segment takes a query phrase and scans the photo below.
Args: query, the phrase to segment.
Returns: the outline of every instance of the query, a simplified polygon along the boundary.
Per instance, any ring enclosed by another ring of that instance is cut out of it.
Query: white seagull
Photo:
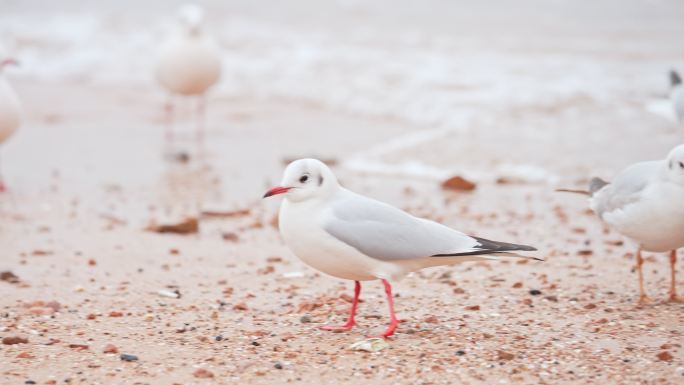
[[[173,136],[171,129],[174,113],[174,96],[197,96],[197,133],[198,137],[202,135],[206,105],[206,94],[210,87],[217,83],[221,75],[221,54],[218,46],[212,36],[204,30],[204,11],[200,6],[193,4],[186,4],[178,10],[179,23],[178,30],[162,45],[156,73],[158,81],[169,93],[169,100],[165,107],[169,126],[167,133],[167,141]]]
[[[340,186],[334,174],[324,163],[314,159],[301,159],[288,164],[280,186],[272,188],[265,194],[264,198],[280,194],[285,196],[280,208],[279,227],[285,242],[295,255],[308,265],[331,276],[355,281],[355,294],[347,324],[339,326],[323,326],[324,330],[340,331],[349,330],[355,325],[355,315],[361,288],[360,281],[380,279],[383,283],[389,304],[390,324],[381,337],[388,337],[393,334],[399,322],[395,315],[390,280],[400,278],[411,272],[429,267],[454,264],[467,261],[496,259],[500,256],[512,256],[535,259],[511,253],[517,251],[536,251],[534,247],[493,241],[466,235],[433,221],[415,217],[397,208],[355,193]]]
[[[616,176],[611,184],[598,178],[593,178],[590,183],[589,191],[559,190],[586,194],[590,196],[590,207],[602,220],[623,235],[635,242],[638,246],[636,258],[640,293],[639,302],[643,303],[649,300],[644,289],[642,267],[643,263],[642,250],[652,252],[670,252],[671,279],[669,301],[684,303],[684,298],[677,295],[675,278],[677,249],[684,247],[684,145],[680,145],[671,151],[666,159],[636,163],[628,167]]]
[[[679,123],[684,123],[684,85],[680,76],[675,70],[670,70],[670,82],[671,86],[670,95],[670,99],[676,118]]]
[[[0,144],[7,140],[16,130],[19,126],[21,121],[21,111],[19,99],[11,86],[3,75],[4,68],[9,65],[17,65],[17,61],[8,58],[0,61]],[[4,192],[6,188],[0,172],[0,192]]]

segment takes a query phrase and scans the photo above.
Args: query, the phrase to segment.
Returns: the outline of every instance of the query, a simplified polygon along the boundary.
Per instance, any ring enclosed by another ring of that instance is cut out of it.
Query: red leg
[[[0,193],[6,192],[7,190],[7,188],[3,180],[2,173],[0,169]]]
[[[169,95],[168,99],[164,106],[165,118],[165,139],[167,144],[173,142],[174,138],[174,132],[175,108],[173,96]]]
[[[335,325],[326,325],[319,328],[323,330],[334,331],[346,331],[351,330],[355,323],[355,316],[359,300],[361,290],[361,286],[359,281],[355,281],[355,289],[354,296],[349,317],[346,323],[343,325],[333,326]]]
[[[638,303],[643,304],[651,302],[650,298],[646,295],[644,287],[644,282],[642,269],[643,261],[642,253],[641,249],[638,249],[636,257],[636,266],[638,274],[639,283],[640,295]]]
[[[380,337],[384,338],[389,337],[393,335],[399,323],[396,317],[394,309],[394,303],[392,295],[392,291],[390,283],[386,280],[382,278],[382,282],[384,286],[387,297],[389,307],[390,317],[390,324],[384,333]]]
[[[677,250],[672,250],[670,256],[671,276],[670,295],[668,300],[669,302],[684,303],[684,297],[679,296],[676,291],[676,266]]]
[[[203,94],[198,97],[197,104],[197,120],[196,139],[199,141],[203,140],[206,123],[206,96]]]

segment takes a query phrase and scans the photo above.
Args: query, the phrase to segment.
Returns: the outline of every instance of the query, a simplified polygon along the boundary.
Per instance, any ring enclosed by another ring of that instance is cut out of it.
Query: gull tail
[[[599,191],[604,187],[609,184],[609,183],[600,178],[596,177],[591,179],[588,190],[563,189],[556,189],[555,191],[559,192],[563,192],[579,194],[588,196],[592,196]]]
[[[433,255],[432,257],[444,257],[467,256],[481,256],[486,259],[497,259],[497,257],[502,256],[515,257],[543,261],[543,259],[536,257],[526,256],[515,253],[515,251],[538,251],[535,247],[524,245],[493,241],[487,239],[471,236],[474,239],[479,243],[470,251],[459,253]]]
[[[672,69],[669,73],[670,83],[671,87],[673,88],[682,84],[682,80],[679,74],[676,70]]]

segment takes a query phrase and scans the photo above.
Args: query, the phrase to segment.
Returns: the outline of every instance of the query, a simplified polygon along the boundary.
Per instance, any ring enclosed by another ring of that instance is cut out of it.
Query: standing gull
[[[590,194],[590,207],[604,222],[637,244],[636,267],[638,274],[640,294],[639,302],[643,303],[649,300],[644,289],[642,268],[643,262],[642,251],[655,252],[668,252],[670,257],[671,279],[668,301],[684,303],[684,299],[676,294],[676,265],[677,249],[684,246],[684,145],[680,145],[670,152],[667,158],[663,160],[636,163],[628,167],[615,177],[613,182],[609,183],[597,178],[592,179],[588,191],[580,191],[560,190]]]
[[[20,125],[21,113],[19,99],[9,83],[5,78],[3,74],[4,69],[9,65],[17,65],[16,60],[7,58],[0,61],[0,145],[8,139]],[[0,170],[0,192],[4,192],[6,189]]]
[[[165,107],[168,123],[167,140],[171,140],[173,120],[175,109],[174,100],[175,96],[197,96],[197,136],[201,136],[204,124],[206,105],[206,94],[209,89],[218,82],[221,74],[221,57],[219,49],[215,41],[204,29],[204,12],[202,8],[193,4],[188,4],[181,7],[178,13],[179,21],[178,30],[163,44],[160,55],[156,74],[159,82],[169,93],[169,99]]]
[[[285,170],[281,185],[268,191],[263,198],[281,194],[285,196],[280,208],[279,227],[286,244],[306,264],[331,276],[355,281],[355,293],[349,317],[346,323],[340,326],[323,326],[324,330],[340,331],[349,330],[355,325],[355,316],[361,288],[360,281],[380,279],[383,283],[389,304],[390,324],[381,337],[392,336],[399,322],[395,316],[393,300],[389,280],[398,279],[411,272],[429,267],[455,264],[459,262],[493,259],[503,256],[512,256],[537,259],[514,254],[515,251],[535,251],[534,247],[493,241],[466,235],[433,221],[415,217],[390,205],[362,196],[340,186],[334,174],[324,163],[314,159],[300,159],[289,164]]]

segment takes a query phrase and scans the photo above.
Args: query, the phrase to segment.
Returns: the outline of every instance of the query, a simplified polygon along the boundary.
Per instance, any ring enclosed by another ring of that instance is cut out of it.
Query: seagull
[[[416,217],[392,206],[355,193],[342,187],[331,170],[321,161],[314,159],[302,159],[291,162],[285,169],[281,185],[266,192],[264,198],[282,194],[284,198],[279,211],[279,229],[285,242],[292,252],[308,265],[330,276],[355,281],[354,297],[347,322],[340,326],[322,326],[323,330],[338,331],[348,331],[355,325],[355,316],[361,289],[361,281],[382,280],[389,305],[390,325],[380,337],[386,338],[393,335],[399,323],[395,314],[390,280],[400,279],[408,273],[433,266],[450,265],[468,261],[497,259],[502,256],[512,256],[533,259],[539,259],[512,253],[518,251],[535,251],[535,247],[494,241],[466,235],[436,222]]]
[[[0,61],[0,144],[7,140],[16,130],[20,126],[21,116],[20,102],[12,87],[2,74],[6,66],[13,65],[18,65],[17,61],[11,58],[7,58]],[[0,173],[0,193],[7,190]]]
[[[221,74],[221,53],[213,37],[204,30],[204,11],[200,6],[193,4],[186,4],[179,9],[178,14],[179,22],[178,29],[162,46],[156,73],[159,84],[169,92],[169,98],[165,107],[169,127],[167,131],[167,140],[171,140],[173,135],[171,129],[174,113],[174,96],[196,96],[198,101],[197,108],[197,136],[201,138],[206,106],[206,94],[209,89],[218,82]]]
[[[679,123],[684,123],[684,86],[681,78],[677,71],[671,70],[669,74],[670,76],[671,91],[670,92],[670,98],[672,105],[676,118]]]
[[[670,257],[671,279],[669,294],[669,302],[684,303],[684,298],[677,295],[675,270],[677,249],[684,247],[684,145],[680,145],[671,151],[665,160],[660,160],[635,163],[625,169],[615,177],[611,184],[599,178],[593,178],[590,182],[588,191],[570,190],[558,190],[589,195],[590,208],[596,213],[601,220],[638,245],[636,257],[636,267],[638,274],[640,294],[639,303],[645,303],[651,301],[645,292],[642,268],[643,262],[642,251],[661,253],[668,252]]]

